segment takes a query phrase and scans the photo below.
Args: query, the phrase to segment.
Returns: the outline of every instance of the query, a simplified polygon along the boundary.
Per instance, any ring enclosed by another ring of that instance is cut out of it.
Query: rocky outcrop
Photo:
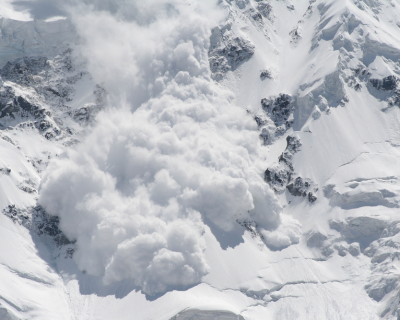
[[[315,195],[313,193],[319,190],[315,186],[314,188],[314,184],[311,179],[304,179],[300,177],[297,177],[294,181],[287,185],[287,191],[294,196],[298,196],[307,197],[310,203],[314,203],[317,199]]]
[[[300,150],[301,144],[300,140],[296,137],[290,135],[286,138],[287,144],[285,151],[280,155],[278,164],[267,169],[264,174],[264,179],[276,193],[282,193],[286,190],[292,195],[307,198],[310,203],[314,203],[318,198],[314,195],[318,190],[317,185],[310,179],[299,177],[295,177],[295,173],[292,162],[294,154]]]
[[[388,108],[390,108],[394,106],[396,106],[400,107],[400,91],[398,88],[398,84],[400,83],[400,79],[398,77],[391,75],[392,76],[388,76],[381,79],[370,79],[369,81],[373,88],[377,90],[385,92],[385,93],[389,96],[385,97],[388,104]],[[375,95],[373,91],[371,92],[374,96]],[[384,112],[387,109],[383,109]]]
[[[249,41],[243,38],[235,36],[231,31],[231,27],[229,24],[221,27],[219,26],[212,30],[211,41],[209,52],[209,61],[213,79],[218,81],[222,79],[227,72],[236,70],[239,66],[250,59],[253,55],[255,51],[254,45]]]
[[[261,70],[260,73],[260,78],[261,80],[272,79],[272,74],[270,70],[264,69],[265,70]]]
[[[285,94],[281,94],[277,97],[272,97],[268,99],[265,98],[261,100],[261,106],[264,113],[263,115],[256,115],[255,119],[261,132],[260,136],[266,146],[267,145],[272,144],[276,139],[284,134],[289,129],[293,126],[293,114],[295,107],[295,99],[289,95]],[[270,77],[270,73],[263,70],[260,77]]]
[[[42,57],[29,57],[19,58],[9,62],[0,70],[0,74],[2,81],[0,85],[0,124],[4,127],[34,128],[47,139],[69,140],[72,132],[71,127],[83,126],[92,122],[95,116],[104,105],[106,94],[105,90],[99,86],[94,86],[93,95],[93,102],[76,109],[70,105],[76,94],[76,86],[89,77],[88,73],[83,71],[72,62],[72,50],[67,50],[52,60]]]
[[[10,168],[2,167],[4,168],[0,168],[0,174],[2,174],[9,175],[11,173],[11,169]]]
[[[273,121],[277,128],[284,125],[286,130],[292,126],[293,120],[289,120],[289,119],[293,112],[294,108],[294,99],[290,95],[284,94],[280,94],[277,98],[263,99],[261,100],[261,104],[263,109],[270,117],[272,121]]]
[[[301,146],[300,140],[296,137],[292,136],[288,136],[286,139],[287,143],[286,149],[279,158],[279,163],[276,165],[269,168],[265,171],[264,178],[265,180],[271,187],[275,192],[280,193],[284,192],[288,183],[292,180],[292,176],[294,172],[292,164],[293,155],[298,152]]]
[[[302,30],[298,27],[296,27],[296,28],[292,30],[289,34],[290,35],[292,40],[291,41],[291,42],[296,43],[302,38],[301,31]]]
[[[385,77],[382,79],[370,79],[372,86],[378,90],[391,91],[396,89],[400,79],[392,75],[390,76]]]
[[[273,18],[272,12],[273,10],[271,4],[265,1],[259,1],[256,6],[256,8],[260,13],[262,16],[270,20],[274,19]]]
[[[32,207],[28,208],[21,208],[14,205],[8,205],[2,212],[16,223],[23,225],[29,229],[33,233],[39,236],[49,236],[53,241],[55,246],[59,247],[67,245],[73,244],[73,241],[71,241],[63,234],[59,228],[59,217],[55,216],[48,215],[41,206]]]

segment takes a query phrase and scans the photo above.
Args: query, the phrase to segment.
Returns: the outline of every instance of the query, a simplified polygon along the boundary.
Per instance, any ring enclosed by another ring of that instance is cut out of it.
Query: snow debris
[[[281,225],[280,213],[282,209],[271,189],[263,180],[257,158],[261,150],[253,120],[243,110],[229,103],[229,94],[210,80],[208,56],[223,58],[229,68],[236,68],[253,54],[255,48],[245,40],[233,37],[225,37],[219,28],[210,37],[217,44],[208,52],[210,20],[188,9],[185,4],[178,1],[174,7],[182,13],[173,17],[162,16],[156,21],[142,27],[135,22],[120,21],[112,15],[87,13],[78,22],[78,29],[86,39],[87,46],[86,53],[90,55],[89,69],[97,81],[104,84],[107,92],[112,92],[111,100],[116,106],[98,115],[97,124],[84,142],[51,162],[43,178],[38,201],[47,212],[60,217],[60,228],[69,239],[76,240],[76,251],[73,256],[79,268],[94,276],[102,276],[106,284],[131,278],[147,294],[152,295],[176,288],[186,288],[198,283],[210,271],[203,253],[205,246],[202,236],[205,229],[204,221],[209,221],[226,233],[238,226],[236,220],[245,219],[256,222],[259,230],[273,230]],[[135,56],[123,56],[131,71],[118,79],[109,76],[120,73],[121,65],[110,61],[110,54],[126,52],[119,47],[122,43],[132,50],[144,35],[147,43]],[[277,233],[268,234],[268,242],[279,248],[297,242],[298,236],[292,227],[281,227]],[[108,30],[101,39],[91,35],[104,25],[106,19]],[[142,104],[142,99],[121,90],[150,97],[149,101]],[[112,41],[108,51],[103,48],[104,41]],[[121,84],[120,90],[110,90],[117,85],[114,81]],[[208,7],[206,3],[196,8],[203,10]],[[99,68],[97,63],[104,64],[105,68]],[[150,9],[151,3],[142,6]]]

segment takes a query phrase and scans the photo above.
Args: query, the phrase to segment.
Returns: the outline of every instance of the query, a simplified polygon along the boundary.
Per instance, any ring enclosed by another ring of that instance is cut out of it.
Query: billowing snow
[[[246,319],[399,319],[400,249],[400,163],[400,2],[393,0],[278,0],[171,1],[161,0],[121,2],[111,1],[86,1],[92,5],[66,3],[71,18],[27,21],[26,13],[16,13],[7,1],[0,23],[0,209],[0,319]]]

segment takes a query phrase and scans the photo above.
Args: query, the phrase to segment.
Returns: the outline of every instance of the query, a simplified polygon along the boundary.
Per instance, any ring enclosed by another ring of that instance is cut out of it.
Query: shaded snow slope
[[[400,249],[400,2],[384,0],[314,0],[282,1],[224,0],[216,6],[210,0],[201,4],[184,1],[114,4],[106,9],[100,6],[70,8],[74,21],[60,20],[53,22],[0,20],[1,37],[0,50],[0,208],[3,213],[0,218],[0,278],[6,283],[0,287],[0,319],[193,319],[399,319]],[[79,45],[72,45],[77,33],[81,39]]]
[[[20,21],[6,18],[0,16],[0,27],[1,31],[0,44],[0,67],[2,67],[9,61],[26,56],[45,56],[48,58],[52,58],[75,43],[77,40],[76,34],[70,21],[66,19],[62,19],[48,22],[40,20],[26,21]]]

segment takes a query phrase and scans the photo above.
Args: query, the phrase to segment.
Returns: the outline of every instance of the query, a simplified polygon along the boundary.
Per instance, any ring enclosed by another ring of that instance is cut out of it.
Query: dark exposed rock
[[[11,173],[11,169],[7,168],[0,168],[0,174],[4,174],[9,175]]]
[[[309,4],[310,2],[310,4],[307,9],[305,13],[304,12],[303,17],[310,17],[312,15],[313,11],[313,8],[312,4],[317,0],[310,0]]]
[[[294,170],[292,164],[293,157],[295,153],[296,153],[300,150],[301,144],[300,140],[297,137],[293,136],[287,136],[286,140],[287,144],[285,151],[279,156],[279,162],[280,164],[284,164],[293,172]]]
[[[98,85],[94,88],[94,103],[87,104],[74,112],[67,104],[73,97],[75,90],[73,86],[85,76],[88,72],[75,72],[75,64],[80,62],[72,62],[72,50],[68,50],[50,61],[43,57],[20,58],[9,62],[0,70],[1,79],[8,81],[0,85],[0,115],[1,125],[13,120],[13,125],[23,129],[27,128],[36,129],[47,139],[51,140],[56,137],[62,139],[70,135],[71,130],[66,126],[69,121],[60,121],[63,116],[68,115],[76,122],[82,126],[93,120],[95,116],[104,106],[106,99],[106,91]],[[21,86],[28,86],[30,90],[20,90]],[[51,111],[54,106],[56,111]],[[59,115],[60,110],[64,115]]]
[[[10,218],[15,222],[18,221],[22,224],[26,223],[27,220],[28,222],[29,217],[27,213],[23,210],[18,209],[15,205],[9,205],[4,209],[3,210],[3,214],[4,214]]]
[[[287,140],[287,145],[286,149],[279,158],[279,164],[271,167],[266,170],[264,176],[265,181],[268,182],[272,189],[276,192],[280,193],[284,191],[287,185],[291,180],[293,173],[292,159],[294,154],[298,151],[301,145],[300,141],[296,137],[288,136],[286,140]]]
[[[396,89],[400,79],[392,75],[384,78],[382,80],[378,79],[370,79],[370,81],[373,87],[379,90],[391,91]]]
[[[293,165],[292,163],[294,154],[300,150],[301,144],[300,140],[294,136],[289,136],[286,138],[287,144],[286,149],[279,157],[279,163],[267,169],[264,174],[264,179],[276,193],[282,193],[287,189],[289,193],[295,196],[307,197],[307,200],[311,203],[315,202],[318,198],[313,193],[318,191],[318,188],[311,179],[303,179],[302,177],[298,177],[293,180],[295,175]]]
[[[48,120],[41,120],[40,122],[36,122],[35,125],[35,127],[41,131],[45,131],[53,126],[52,125]]]
[[[278,97],[269,99],[261,99],[261,103],[263,110],[267,112],[271,119],[275,124],[278,127],[282,125],[286,125],[286,128],[290,128],[293,122],[294,121],[288,121],[294,110],[294,99],[290,95],[284,94],[280,94]]]
[[[312,189],[313,183],[311,179],[304,179],[300,177],[297,177],[294,181],[287,186],[288,191],[294,196],[299,196],[306,197],[311,187]]]
[[[16,111],[16,109],[15,105],[13,101],[9,101],[8,103],[2,104],[0,102],[0,112],[1,110],[0,118],[1,118],[7,115],[12,115],[12,113]]]
[[[388,98],[388,106],[391,107],[396,106],[400,106],[400,90],[394,90],[394,94],[393,96]]]
[[[272,7],[269,3],[265,2],[259,2],[256,6],[256,8],[261,14],[263,16],[266,18],[271,20],[272,16]]]
[[[244,62],[251,58],[254,53],[255,47],[249,41],[242,38],[237,37],[228,41],[224,47],[213,52],[212,53],[210,59],[210,66],[213,73],[220,71],[225,72],[229,70],[234,70]]]
[[[38,108],[36,107],[21,96],[20,96],[16,99],[17,101],[19,106],[24,110],[30,112]]]
[[[272,144],[275,140],[286,133],[289,129],[293,127],[294,119],[293,114],[295,110],[295,99],[289,95],[283,93],[276,97],[265,98],[261,100],[261,107],[265,114],[264,116],[257,115],[255,119],[258,125],[259,130],[261,130],[260,138],[263,140],[263,144],[266,145]],[[260,77],[262,80],[271,76],[270,70],[262,70]]]
[[[362,81],[366,81],[368,90],[371,87],[375,89],[386,92],[389,96],[386,99],[388,103],[388,107],[399,106],[400,108],[400,91],[398,88],[397,90],[400,79],[394,75],[388,76],[382,79],[370,79],[371,74],[366,67],[361,66],[353,70],[355,77]],[[354,88],[357,92],[361,90],[362,86],[356,79],[352,79],[349,85],[354,84]],[[382,97],[378,95],[373,90],[369,92],[373,95],[378,97],[380,100]],[[386,108],[381,111],[384,111],[388,108]]]
[[[7,136],[5,135],[1,136],[0,134],[0,138],[15,146],[15,145],[14,141]]]
[[[261,132],[259,136],[262,141],[263,141],[263,145],[268,145],[272,143],[273,136],[269,130],[268,129],[271,123],[271,120],[264,115],[262,115],[258,114],[254,116],[254,120],[256,121],[258,128]]]
[[[263,80],[268,79],[266,78],[271,79],[272,77],[271,72],[268,70],[261,70],[260,75],[260,79]]]
[[[37,193],[37,190],[28,186],[23,185],[23,186],[18,187],[23,191],[30,194]]]
[[[63,258],[69,259],[67,258],[71,259],[72,258],[75,251],[75,249],[73,248],[68,248],[67,247],[65,257]]]
[[[14,105],[17,106],[13,111],[14,112],[19,112],[21,116],[22,117],[26,117],[33,116],[34,119],[38,119],[43,117],[45,115],[44,112],[45,110],[40,108],[40,106],[35,103],[32,102],[22,96],[16,96],[14,99]]]
[[[252,15],[253,20],[258,21],[256,22],[261,22],[263,20],[262,15],[258,12],[257,12],[253,14]]]
[[[259,128],[260,128],[266,124],[267,122],[268,121],[264,118],[258,115],[256,115],[255,117],[254,115],[254,120],[255,120]]]
[[[292,40],[291,42],[296,42],[302,38],[300,30],[297,26],[296,28],[292,30],[289,34],[291,36]]]
[[[363,65],[361,65],[354,69],[353,70],[356,76],[358,76],[360,78],[364,77],[365,80],[365,77],[369,77],[371,74],[367,68]]]
[[[253,238],[257,238],[261,239],[265,238],[257,231],[257,225],[254,221],[244,220],[239,220],[238,218],[237,223],[239,224],[249,231],[252,237]]]
[[[217,27],[212,30],[211,41],[209,52],[209,59],[210,67],[214,80],[221,80],[225,73],[236,70],[241,64],[249,60],[253,55],[255,51],[255,46],[249,41],[243,38],[237,37],[233,37],[229,25],[221,27]]]
[[[300,139],[299,139],[295,136],[289,136],[286,138],[287,144],[287,146],[285,151],[284,154],[289,153],[293,154],[299,151],[302,144],[301,145]]]
[[[280,193],[284,191],[285,187],[287,184],[291,179],[291,177],[292,173],[284,167],[278,166],[274,166],[276,167],[271,167],[266,170],[264,176],[265,181],[269,183],[269,184],[275,192]]]
[[[361,82],[367,82],[370,78],[371,74],[368,68],[364,65],[361,63],[357,68],[351,69],[354,72],[349,75],[345,73],[343,73],[343,77],[345,82],[346,82],[349,87],[353,87],[355,91],[360,92],[363,86]],[[377,85],[375,86],[379,86],[379,82],[382,82],[382,80],[372,79],[374,80],[370,80],[372,84],[372,86]]]
[[[55,136],[56,135],[52,132],[46,132],[45,135],[44,135],[47,140],[52,140]]]
[[[14,205],[9,205],[3,210],[3,214],[4,214],[10,218],[16,223],[22,224],[30,230],[35,234],[39,236],[43,236],[45,235],[51,237],[53,240],[55,245],[58,247],[74,243],[74,241],[70,241],[62,232],[59,228],[59,217],[47,214],[41,206],[39,206],[23,209],[19,208]]]
[[[308,200],[310,203],[314,203],[317,199],[318,198],[314,195],[312,194],[314,193],[309,192],[308,195]]]
[[[0,76],[4,79],[2,80],[11,81],[27,85],[35,81],[33,76],[37,75],[44,70],[49,69],[48,61],[46,57],[25,57],[21,58],[8,62],[0,71]]]

